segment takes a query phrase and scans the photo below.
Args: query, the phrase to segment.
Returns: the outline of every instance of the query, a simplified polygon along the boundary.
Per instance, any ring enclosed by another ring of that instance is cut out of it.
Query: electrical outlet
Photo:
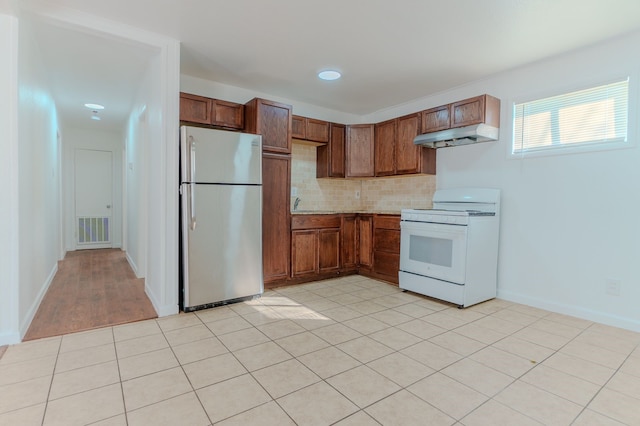
[[[360,190],[356,190],[355,193],[355,199],[360,199]]]
[[[614,296],[620,296],[621,292],[621,281],[616,279],[606,279],[605,282],[605,290],[606,294]]]
[[[291,187],[291,195],[292,197],[296,197],[298,194],[298,192],[297,187]]]

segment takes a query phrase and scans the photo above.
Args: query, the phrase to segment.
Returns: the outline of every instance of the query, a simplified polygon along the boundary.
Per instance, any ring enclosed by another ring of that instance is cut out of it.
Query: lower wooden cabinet
[[[340,268],[340,228],[332,228],[330,229],[322,229],[318,230],[318,272],[321,274],[325,273],[338,272]]]
[[[373,221],[373,276],[398,284],[399,280],[398,277],[400,258],[400,216],[396,215],[375,215]]]
[[[296,283],[331,277],[332,275],[357,273],[397,284],[398,280],[400,245],[400,215],[389,215],[353,213],[354,214],[308,215],[292,215],[291,220],[291,281]]]
[[[373,264],[373,247],[372,243],[373,231],[373,215],[358,215],[357,228],[358,226],[358,266],[361,268],[371,268]]]
[[[298,278],[340,272],[341,215],[297,215],[292,217],[291,224],[291,278]]]
[[[317,274],[318,268],[318,234],[317,230],[299,230],[297,231],[292,231],[291,244],[292,244],[291,253],[291,267],[292,277],[298,277],[311,274]]]
[[[357,257],[358,243],[358,239],[357,216],[354,214],[342,214],[341,233],[341,269],[344,271],[354,271],[357,269],[358,261]]]

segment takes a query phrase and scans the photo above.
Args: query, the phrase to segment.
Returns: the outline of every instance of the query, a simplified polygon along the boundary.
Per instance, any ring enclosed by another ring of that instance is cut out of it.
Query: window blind
[[[586,144],[604,144],[614,142],[625,142],[627,138],[628,98],[628,77],[626,80],[578,91],[518,104],[514,105],[514,132],[512,154],[523,154]]]

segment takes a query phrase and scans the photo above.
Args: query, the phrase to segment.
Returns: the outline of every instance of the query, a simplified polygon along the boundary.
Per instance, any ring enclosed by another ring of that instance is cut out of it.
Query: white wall
[[[487,93],[502,99],[500,141],[440,149],[437,154],[437,188],[473,186],[501,188],[502,192],[502,209],[499,266],[498,297],[601,322],[640,331],[640,225],[638,219],[640,208],[640,148],[638,144],[638,97],[640,58],[637,52],[640,41],[639,33],[508,72],[462,87],[379,113],[374,119],[379,120],[481,94]],[[550,91],[568,91],[627,75],[631,76],[630,148],[626,149],[510,160],[508,153],[512,137],[511,110],[514,100],[531,95],[548,96]],[[605,280],[609,278],[621,280],[621,296],[605,295]]]
[[[122,164],[122,152],[124,148],[123,135],[113,132],[65,126],[63,125],[64,134],[62,139],[63,151],[63,164],[62,168],[63,178],[64,207],[63,212],[65,251],[73,251],[76,247],[75,200],[75,149],[86,149],[106,151],[112,152],[113,166],[112,177],[113,175],[112,185],[113,191],[111,229],[112,247],[117,248],[122,247],[122,177],[123,173]]]
[[[31,35],[29,24],[22,20],[19,27],[18,80],[19,105],[18,150],[18,199],[19,219],[18,224],[19,250],[19,324],[21,336],[25,333],[57,269],[60,243],[60,150],[57,135],[59,129],[56,108],[48,87],[46,69],[40,60],[41,54]]]
[[[2,200],[0,204],[0,241],[4,242],[0,246],[0,346],[20,341],[18,310],[18,233],[17,229],[18,211],[18,137],[17,114],[18,99],[17,95],[18,37],[18,22],[16,18],[5,15],[0,15],[0,55],[3,59],[0,63],[0,129],[0,180],[0,196]]]
[[[162,51],[150,61],[139,88],[129,120],[126,140],[125,189],[126,221],[126,244],[129,261],[139,277],[145,277],[145,290],[160,317],[178,312],[178,251],[177,247],[178,209],[178,130],[177,126],[178,100],[178,65],[176,61],[173,77],[169,57],[177,58],[177,51]],[[162,92],[161,87],[173,86],[174,91]]]
[[[125,244],[128,260],[137,277],[146,277],[146,236],[148,227],[146,222],[147,212],[147,171],[148,167],[147,154],[148,136],[147,99],[151,90],[149,77],[145,75],[140,85],[133,108],[128,120],[127,133],[125,145],[125,181],[124,188],[126,225]],[[150,73],[150,68],[146,74]]]

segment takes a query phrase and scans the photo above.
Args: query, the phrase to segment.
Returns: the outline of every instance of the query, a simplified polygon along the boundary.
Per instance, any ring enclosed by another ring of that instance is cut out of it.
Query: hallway
[[[125,253],[117,248],[68,252],[64,260],[60,261],[58,271],[39,308],[25,336],[24,341],[60,335],[80,331],[138,321],[158,317],[144,290],[144,279],[136,278],[125,257]]]

